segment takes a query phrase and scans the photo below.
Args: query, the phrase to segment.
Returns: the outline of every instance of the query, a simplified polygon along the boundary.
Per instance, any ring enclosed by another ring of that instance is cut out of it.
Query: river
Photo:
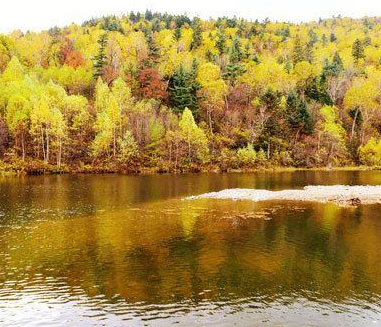
[[[165,326],[173,324],[184,326],[206,325],[211,326],[365,326],[381,324],[381,205],[373,205],[343,208],[334,204],[302,203],[287,201],[272,201],[258,202],[209,199],[183,200],[188,196],[231,188],[252,188],[274,190],[300,188],[306,185],[381,185],[381,172],[348,172],[298,171],[294,172],[279,172],[137,176],[105,175],[71,175],[0,177],[0,326]]]

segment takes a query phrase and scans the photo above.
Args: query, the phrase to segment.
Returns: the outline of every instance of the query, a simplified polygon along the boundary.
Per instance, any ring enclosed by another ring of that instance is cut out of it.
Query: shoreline
[[[97,166],[85,165],[81,167],[71,167],[67,165],[63,165],[59,167],[55,165],[31,162],[26,162],[21,165],[9,164],[0,161],[0,175],[14,176],[21,175],[48,175],[67,174],[71,175],[80,174],[110,174],[133,175],[145,175],[186,174],[195,173],[193,174],[214,173],[218,174],[231,173],[255,173],[268,172],[275,173],[303,171],[324,171],[328,172],[349,171],[376,171],[381,170],[381,166],[351,166],[329,167],[300,167],[278,166],[259,167],[249,169],[245,168],[239,169],[235,168],[229,169],[221,169],[217,166],[201,167],[183,167],[180,169],[161,169],[157,167],[151,168],[144,167],[128,168],[122,167],[118,168],[114,166]]]

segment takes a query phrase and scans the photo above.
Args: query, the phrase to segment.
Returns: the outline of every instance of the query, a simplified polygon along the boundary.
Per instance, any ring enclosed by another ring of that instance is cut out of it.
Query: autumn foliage
[[[183,171],[253,169],[270,166],[316,167],[354,165],[381,166],[381,18],[335,18],[299,24],[226,18],[206,20],[179,15],[160,14],[148,11],[144,14],[131,13],[120,17],[111,16],[36,33],[16,31],[0,37],[0,160],[17,167],[34,165],[68,171]]]
[[[145,68],[140,71],[138,79],[140,86],[141,93],[144,98],[151,98],[159,100],[166,100],[168,96],[167,88],[167,84],[160,79],[159,73],[156,69],[149,67],[150,68]]]

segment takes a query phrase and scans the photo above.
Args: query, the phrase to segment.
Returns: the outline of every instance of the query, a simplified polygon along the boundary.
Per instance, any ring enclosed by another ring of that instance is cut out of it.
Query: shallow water
[[[230,188],[254,188],[277,190],[302,187],[306,185],[381,185],[381,172],[289,172],[282,173],[133,176],[101,175],[6,177],[0,179],[0,326],[117,326],[144,325],[165,326],[170,324],[226,326],[301,325],[322,326],[364,326],[381,324],[381,205],[370,205],[353,208],[341,208],[333,204],[304,203],[281,201],[254,202],[209,199],[183,200],[185,197]]]

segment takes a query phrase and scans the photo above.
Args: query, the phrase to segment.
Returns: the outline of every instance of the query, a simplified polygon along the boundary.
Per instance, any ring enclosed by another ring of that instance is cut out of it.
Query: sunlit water
[[[143,325],[166,326],[171,324],[225,326],[305,326],[358,326],[381,325],[381,205],[341,208],[333,204],[323,204],[274,201],[261,203],[211,199],[181,200],[188,196],[230,188],[256,188],[277,190],[314,185],[348,184],[353,185],[381,185],[381,172],[296,172],[291,173],[225,174],[143,176],[89,175],[67,176],[6,177],[0,178],[0,326],[118,326]]]

